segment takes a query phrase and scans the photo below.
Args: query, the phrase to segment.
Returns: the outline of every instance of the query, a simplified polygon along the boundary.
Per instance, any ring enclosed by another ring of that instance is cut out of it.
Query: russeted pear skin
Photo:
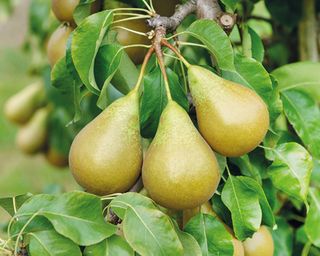
[[[42,106],[45,100],[45,92],[43,87],[41,83],[35,83],[26,87],[22,90],[10,98],[8,100],[5,104],[4,109],[4,114],[8,120],[19,125],[24,124],[29,121],[32,116],[37,109]]]
[[[190,118],[183,108],[173,101],[169,101],[161,116],[157,132],[155,137],[147,151],[143,166],[142,173],[143,183],[146,189],[153,200],[162,206],[173,209],[190,209],[199,206],[210,199],[216,190],[220,180],[220,176],[219,167],[215,156],[213,152],[194,126]]]
[[[268,229],[264,226],[261,226],[259,230],[255,233],[253,234],[252,238],[250,238],[246,239],[243,243],[245,254],[245,256],[273,256],[274,252],[274,244],[272,236]]]
[[[131,92],[126,96],[114,102],[91,122],[81,130],[74,140],[71,147],[69,155],[69,165],[76,181],[88,192],[99,195],[106,195],[112,193],[118,193],[125,192],[133,186],[137,179],[141,171],[142,159],[142,151],[139,122],[139,95],[135,92]]]
[[[47,127],[49,112],[47,108],[44,108],[37,110],[28,123],[27,123],[19,129],[16,139],[16,143],[18,148],[23,152],[27,154],[33,154],[38,152],[44,148],[46,144],[47,138]]]
[[[224,79],[216,75],[210,71],[200,66],[191,65],[188,70],[189,83],[191,94],[195,104],[199,128],[202,135],[213,149],[224,156],[235,157],[243,155],[255,149],[265,137],[269,126],[269,113],[266,105],[262,99],[252,90],[239,84]]]

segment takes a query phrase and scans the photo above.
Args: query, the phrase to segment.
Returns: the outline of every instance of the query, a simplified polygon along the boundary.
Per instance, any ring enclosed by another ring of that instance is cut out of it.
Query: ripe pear
[[[246,256],[273,256],[274,252],[274,244],[272,236],[269,231],[265,226],[261,226],[259,230],[250,238],[246,239],[243,243],[244,248]]]
[[[213,152],[194,126],[191,120],[185,110],[173,101],[169,101],[161,116],[159,126],[155,137],[148,150],[144,161],[142,173],[143,182],[145,187],[152,199],[162,206],[173,209],[190,209],[199,206],[208,200],[215,192],[220,180],[220,176],[219,167],[215,156]]]
[[[25,124],[32,116],[36,110],[44,104],[45,100],[45,92],[44,88],[41,83],[35,83],[28,86],[9,99],[6,103],[4,107],[4,114],[8,120],[14,123],[19,124]]]
[[[61,168],[68,166],[68,157],[56,150],[55,148],[49,147],[49,148],[45,153],[45,157],[48,162],[53,166]]]
[[[62,22],[67,22],[72,23],[73,21],[73,13],[77,5],[79,4],[80,0],[52,0],[52,4],[51,6],[54,13],[57,19]]]
[[[33,154],[38,152],[44,148],[46,144],[47,136],[47,125],[49,116],[49,112],[48,108],[43,108],[38,110],[37,110],[33,116],[27,124],[20,128],[17,135],[16,140],[17,147],[23,152],[27,154]]]
[[[126,96],[115,101],[83,129],[79,133],[74,140],[71,147],[69,155],[69,164],[75,180],[84,188],[89,192],[99,195],[104,195],[112,193],[118,193],[125,192],[133,186],[140,174],[142,162],[142,151],[139,121],[139,96],[137,92],[133,91]]]
[[[56,62],[65,56],[66,52],[66,46],[68,38],[70,34],[73,30],[73,28],[65,24],[64,24],[60,26],[52,33],[52,34],[48,42],[47,47],[47,54],[49,62],[52,68],[55,64],[56,64]]]
[[[252,90],[239,84],[224,79],[216,75],[210,71],[200,66],[191,65],[188,69],[189,82],[191,94],[195,104],[199,127],[199,129],[202,135],[213,149],[224,156],[235,157],[243,155],[251,151],[258,146],[265,136],[269,126],[269,113],[266,105],[262,99]]]
[[[233,239],[232,240],[234,250],[233,255],[234,256],[244,256],[244,249],[241,241],[237,240],[234,236],[233,232],[230,228],[230,227],[226,225],[214,211],[211,206],[210,202],[206,202],[199,207],[189,210],[183,212],[183,221],[184,225],[193,217],[197,214],[201,212],[202,213],[211,215],[218,219],[224,226],[228,232],[232,235]]]

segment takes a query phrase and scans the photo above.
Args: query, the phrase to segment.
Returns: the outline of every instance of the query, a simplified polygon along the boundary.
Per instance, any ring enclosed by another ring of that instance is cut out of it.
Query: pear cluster
[[[189,116],[181,106],[174,101],[170,99],[162,113],[156,134],[144,157],[142,151],[139,120],[139,92],[134,90],[126,96],[114,102],[108,107],[79,133],[74,140],[70,150],[69,159],[70,167],[77,182],[89,192],[99,195],[106,195],[112,193],[126,192],[134,185],[141,173],[144,186],[151,198],[159,204],[167,208],[176,209],[190,209],[201,205],[209,200],[215,192],[220,181],[220,172],[218,163],[213,150],[227,156],[240,156],[254,149],[263,140],[269,125],[269,115],[266,105],[259,96],[249,89],[221,78],[209,71],[199,66],[190,66],[188,70],[190,89],[196,108],[200,134],[194,125]]]
[[[48,138],[48,123],[50,116],[50,108],[48,104],[43,84],[39,82],[36,82],[27,86],[19,92],[8,99],[4,107],[4,114],[9,121],[19,126],[19,129],[16,138],[16,145],[25,154],[32,155],[40,152],[44,154],[48,162],[53,165],[59,167],[65,167],[68,163],[67,157],[60,153],[52,147],[50,145]]]

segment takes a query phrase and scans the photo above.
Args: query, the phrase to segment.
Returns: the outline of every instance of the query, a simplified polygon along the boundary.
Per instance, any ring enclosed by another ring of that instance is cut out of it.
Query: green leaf
[[[72,43],[71,50],[73,62],[76,69],[82,81],[89,90],[94,93],[98,94],[100,90],[97,85],[94,75],[94,68],[95,58],[103,38],[113,19],[112,12],[108,11],[102,11],[85,18],[73,33]]]
[[[109,45],[105,45],[100,48],[96,57],[95,64],[95,77],[99,88],[102,88],[98,102],[98,106],[103,109],[111,103],[110,95],[108,90],[111,82],[114,87],[123,94],[127,94],[135,86],[138,79],[139,73],[136,67],[126,53],[121,49],[121,45],[111,44]]]
[[[296,90],[289,90],[282,92],[282,99],[285,113],[289,121],[293,127],[304,144],[315,157],[320,158],[320,111],[317,102],[310,96],[304,92]]]
[[[160,68],[156,67],[153,71],[145,76],[144,81],[144,92],[142,96],[141,103],[140,113],[141,133],[143,137],[147,138],[151,138],[155,135],[159,122],[161,114],[163,110],[167,104],[167,99],[163,77]],[[187,111],[188,111],[189,107],[188,100],[182,88],[179,80],[177,75],[171,69],[167,68],[167,72],[169,83],[170,89],[173,99]]]
[[[259,198],[258,194],[252,188],[248,187],[247,182],[248,177],[244,177],[234,176],[230,175],[222,191],[221,197],[223,202],[231,212],[232,221],[235,235],[238,239],[242,241],[248,237],[251,237],[254,232],[258,230],[261,224],[262,217],[262,213],[260,205]],[[254,181],[253,179],[250,180]]]
[[[262,184],[261,176],[258,169],[252,164],[248,155],[247,154],[240,157],[234,158],[230,158],[230,161],[234,164],[238,166],[240,170],[243,175],[248,176],[254,179],[260,184]]]
[[[106,80],[109,80],[121,93],[126,94],[134,87],[138,79],[139,73],[135,65],[124,51],[120,51],[121,47],[120,45],[112,44],[108,45],[105,45],[100,48],[96,57],[95,64],[95,76],[99,87],[102,87]],[[112,74],[112,80],[109,79]],[[116,56],[117,52],[119,56]],[[114,70],[116,72],[113,74]],[[113,67],[110,65],[113,64]]]
[[[31,193],[26,193],[28,194],[18,195],[19,196],[10,197],[0,198],[0,206],[5,210],[12,216],[15,215],[15,214],[20,207],[29,199],[33,196]]]
[[[73,15],[75,21],[78,26],[85,18],[91,14],[92,4],[93,3],[96,1],[100,1],[98,0],[80,0],[80,1],[78,5],[75,9]]]
[[[298,63],[289,64],[281,67],[275,70],[271,73],[277,80],[281,91],[284,91],[292,89],[298,89],[307,92],[311,96],[318,102],[320,102],[320,73],[319,71],[320,67],[320,63],[314,62],[296,62]]]
[[[307,196],[311,173],[313,168],[313,164],[312,159],[308,152],[300,145],[296,143],[285,143],[279,145],[272,150],[274,155],[275,159],[271,166],[268,167],[268,173],[275,187],[297,200],[301,202],[305,202]]]
[[[112,235],[116,232],[116,226],[106,223],[102,215],[102,206],[100,198],[93,195],[82,192],[76,192],[78,191],[59,195],[39,195],[32,198],[20,208],[16,215],[17,217],[21,214],[30,216],[38,212],[38,214],[45,217],[50,221],[57,232],[62,235],[69,238],[77,244],[85,246],[95,244]],[[25,222],[28,220],[23,219],[18,221]]]
[[[200,246],[202,251],[202,255],[212,256],[217,255],[233,255],[234,250],[233,246],[232,237],[218,218],[207,214],[198,214],[189,221],[185,227],[185,231],[193,236],[198,242]]]
[[[215,59],[215,60],[220,70],[234,70],[234,59],[232,46],[229,38],[224,31],[215,21],[209,20],[197,20],[183,33],[189,34],[201,41],[208,49]]]
[[[269,74],[266,70],[261,63],[251,58],[247,58],[241,55],[237,54],[235,57],[235,63],[236,69],[239,74],[243,80],[247,82],[253,90],[255,90],[268,104],[272,91],[272,83]]]
[[[158,210],[147,208],[143,206],[137,206],[135,207],[130,207],[127,209],[125,217],[123,221],[123,230],[125,238],[133,249],[143,256],[147,256],[151,255],[158,256],[176,256],[183,255],[183,248],[178,236],[175,231],[172,223],[169,217],[162,212]]]
[[[224,5],[228,7],[233,11],[235,11],[237,5],[239,1],[240,0],[221,0],[221,1]]]
[[[123,220],[125,218],[125,214],[127,210],[129,207],[133,208],[137,206],[143,206],[150,209],[157,209],[157,208],[152,200],[148,197],[142,195],[138,193],[130,192],[117,196],[117,197],[111,201],[109,205],[119,218]]]
[[[37,255],[46,256],[66,256],[64,255],[73,256],[82,256],[79,246],[70,240],[60,235],[53,230],[48,230],[46,231],[42,231],[30,233],[27,235],[29,239],[28,251],[31,256],[39,256]]]
[[[272,235],[274,243],[275,243],[274,248],[275,249],[274,254],[276,256],[291,256],[293,251],[293,239],[294,241],[293,235],[293,231],[292,227],[288,224],[284,218],[278,217],[277,217],[276,221],[277,225],[277,229],[272,231]]]
[[[191,235],[187,233],[182,231],[178,228],[176,226],[176,231],[178,235],[179,239],[182,244],[184,253],[183,255],[186,256],[202,256],[201,248],[200,247],[196,239]]]
[[[248,27],[248,31],[251,37],[251,43],[252,57],[257,60],[257,61],[262,62],[264,58],[264,54],[265,50],[264,51],[264,46],[261,39],[257,33],[250,27]]]
[[[310,189],[310,199],[311,203],[310,204],[310,208],[306,218],[305,225],[305,231],[309,239],[315,246],[320,247],[320,224],[319,226],[320,220],[320,192],[315,189],[311,188],[313,189]]]
[[[123,238],[119,236],[114,235],[97,244],[87,247],[86,248],[83,255],[86,256],[103,256],[101,255],[108,256],[118,256],[116,255],[123,256],[133,256],[135,255],[133,250],[129,245]]]
[[[66,57],[63,57],[56,63],[52,70],[51,74],[51,78],[52,86],[58,88],[61,92],[66,93],[72,91],[72,87],[74,80],[74,79],[71,74],[67,68],[66,59]]]

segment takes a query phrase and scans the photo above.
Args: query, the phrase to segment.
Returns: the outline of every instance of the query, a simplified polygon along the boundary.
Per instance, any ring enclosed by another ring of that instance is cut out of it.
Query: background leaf
[[[90,245],[95,244],[112,235],[116,232],[116,227],[104,221],[102,214],[102,207],[100,198],[93,195],[82,192],[71,192],[60,195],[45,195],[35,196],[32,198],[19,209],[16,216],[20,214],[27,215],[30,217],[38,211],[38,214],[47,218],[52,224],[55,230],[60,234],[71,239],[71,240],[80,245]],[[28,219],[23,218],[19,218],[20,226],[26,223]]]
[[[10,197],[0,198],[0,206],[5,210],[12,216],[14,216],[17,210],[22,206],[24,202],[31,198],[33,196],[31,193],[27,193],[27,194],[20,195],[12,197]]]
[[[208,49],[213,56],[220,70],[234,70],[234,62],[233,51],[229,37],[226,34],[223,30],[215,21],[207,20],[196,20],[184,33],[189,34],[201,41]]]
[[[320,67],[320,63],[312,62],[298,62],[296,63],[288,64],[276,69],[271,73],[277,80],[281,91],[284,91],[292,89],[298,89],[306,92],[318,102],[320,102],[320,75],[319,71]]]
[[[37,255],[46,256],[82,256],[79,246],[70,240],[60,235],[53,230],[49,230],[45,231],[41,231],[27,234],[30,242],[28,248],[31,256],[39,256]]]
[[[284,218],[278,217],[277,217],[276,221],[277,225],[277,229],[272,231],[272,235],[274,243],[274,247],[275,251],[274,252],[274,256],[291,256],[293,251],[293,243],[294,239],[293,234],[293,230]]]
[[[309,211],[307,215],[304,228],[306,233],[311,242],[318,247],[320,247],[320,224],[319,226],[320,220],[320,192],[314,189],[310,189],[310,201],[311,199],[310,207]]]
[[[142,136],[146,138],[150,138],[154,137],[158,126],[161,114],[163,110],[167,104],[167,98],[162,74],[160,68],[156,67],[153,71],[145,76],[144,81],[144,90],[141,101],[140,115],[141,131]],[[171,94],[173,99],[174,100],[188,112],[189,106],[188,100],[182,88],[178,77],[171,69],[167,68],[167,72]]]
[[[113,235],[98,244],[87,247],[86,248],[83,255],[86,256],[98,256],[102,255],[107,256],[118,256],[116,255],[123,256],[133,256],[135,255],[133,250],[129,245],[123,238],[119,236]]]
[[[310,96],[304,92],[296,90],[288,90],[282,92],[282,99],[285,113],[289,121],[305,145],[310,151],[314,157],[320,158],[320,111],[317,102]]]
[[[185,231],[195,237],[198,242],[200,246],[202,251],[202,255],[206,255],[210,256],[217,255],[233,255],[234,250],[233,248],[232,237],[218,218],[214,217],[210,215],[201,213],[192,218],[187,224],[185,228]]]
[[[259,200],[256,194],[244,187],[239,179],[235,176],[229,176],[229,177],[222,191],[221,198],[223,202],[231,212],[232,221],[235,235],[241,241],[252,235],[260,226],[262,218],[262,214],[259,203]]]
[[[113,19],[112,12],[108,11],[103,11],[92,15],[83,20],[73,33],[72,43],[71,50],[73,62],[76,69],[82,81],[89,90],[94,93],[98,94],[100,90],[97,85],[95,80],[94,73],[94,64],[96,55],[103,38],[107,30]]]
[[[176,256],[183,255],[183,248],[178,236],[175,231],[172,223],[167,215],[158,210],[147,208],[143,206],[136,206],[135,208],[131,207],[127,209],[125,217],[123,221],[123,230],[125,238],[133,249],[143,256],[147,256],[151,255],[158,256]]]
[[[261,39],[257,33],[250,27],[248,27],[248,31],[250,35],[251,39],[252,57],[257,60],[257,61],[262,62],[264,58],[264,52],[265,54],[264,46]]]
[[[310,180],[311,172],[313,168],[313,164],[312,159],[308,152],[300,145],[296,143],[285,143],[277,146],[273,151],[275,159],[271,166],[267,170],[270,177],[274,186],[285,193],[299,201],[305,202],[308,191],[309,184]]]

